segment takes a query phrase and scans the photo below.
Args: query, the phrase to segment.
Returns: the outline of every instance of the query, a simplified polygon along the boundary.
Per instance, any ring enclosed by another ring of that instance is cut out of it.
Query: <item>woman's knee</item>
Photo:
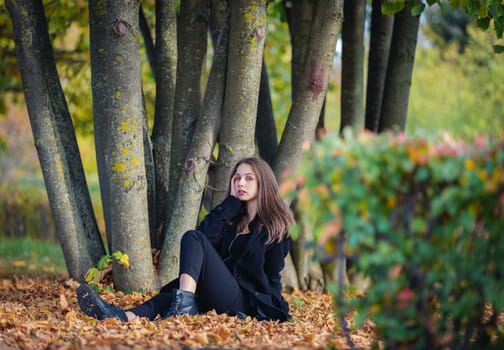
[[[201,231],[195,230],[187,230],[183,235],[181,239],[181,245],[190,244],[192,244],[189,242],[192,242],[196,241],[201,242],[202,240],[203,235]]]

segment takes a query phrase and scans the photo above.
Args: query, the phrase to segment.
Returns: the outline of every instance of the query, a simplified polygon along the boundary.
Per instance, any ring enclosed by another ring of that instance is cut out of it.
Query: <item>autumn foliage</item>
[[[386,348],[402,347],[424,349],[451,348],[483,348],[504,346],[503,312],[504,264],[504,135],[494,138],[480,137],[470,141],[456,140],[447,136],[439,140],[390,134],[376,135],[365,133],[355,137],[348,133],[344,138],[328,136],[310,150],[298,172],[295,189],[290,193],[296,196],[305,224],[313,228],[313,240],[320,245],[319,258],[326,260],[346,259],[352,263],[348,274],[365,276],[370,284],[364,293],[354,293],[352,285],[339,285],[332,289],[340,307],[336,311],[340,317],[355,312],[356,328],[372,319]]]

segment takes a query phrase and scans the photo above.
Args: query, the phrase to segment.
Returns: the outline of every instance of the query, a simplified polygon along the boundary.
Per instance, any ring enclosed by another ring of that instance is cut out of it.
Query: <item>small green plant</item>
[[[112,273],[112,263],[114,258],[117,263],[123,266],[127,269],[130,267],[129,262],[129,256],[121,251],[117,251],[110,255],[108,254],[103,256],[98,262],[96,266],[89,269],[86,274],[85,281],[93,287],[98,290],[102,290],[104,284],[110,280]]]

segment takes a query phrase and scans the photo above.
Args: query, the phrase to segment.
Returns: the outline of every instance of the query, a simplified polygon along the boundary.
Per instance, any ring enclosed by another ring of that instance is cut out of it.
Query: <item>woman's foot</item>
[[[199,313],[194,293],[178,289],[174,289],[172,292],[172,301],[170,306],[165,314],[160,318],[165,319],[169,317],[178,315],[187,314],[193,316]]]
[[[78,287],[77,292],[77,297],[79,305],[81,309],[85,314],[89,316],[97,319],[102,320],[106,318],[116,318],[122,321],[128,321],[128,317],[122,308],[105,302],[93,288],[87,284],[83,283]]]

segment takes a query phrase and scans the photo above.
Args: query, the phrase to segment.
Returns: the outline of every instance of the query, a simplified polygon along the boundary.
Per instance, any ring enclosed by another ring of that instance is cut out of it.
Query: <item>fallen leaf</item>
[[[64,309],[67,309],[69,306],[69,304],[64,294],[60,294],[60,307]]]

